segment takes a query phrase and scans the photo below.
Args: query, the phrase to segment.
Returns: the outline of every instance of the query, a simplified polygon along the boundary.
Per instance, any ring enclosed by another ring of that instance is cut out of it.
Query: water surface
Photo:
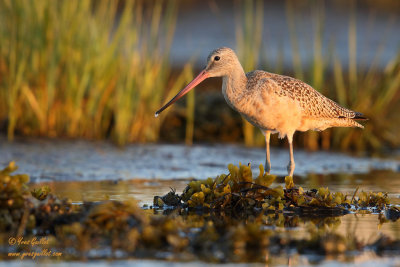
[[[225,172],[228,163],[238,164],[240,162],[244,164],[251,163],[254,171],[258,173],[258,165],[265,162],[265,148],[249,148],[237,145],[196,145],[192,146],[159,144],[141,145],[132,144],[120,149],[111,143],[103,142],[72,141],[58,140],[43,140],[35,139],[10,143],[0,139],[0,165],[6,165],[10,160],[15,160],[20,167],[21,172],[30,174],[32,182],[51,181],[93,181],[108,180],[196,178],[201,179],[212,177]],[[400,171],[400,161],[387,159],[368,158],[355,157],[347,154],[321,151],[317,152],[308,152],[295,148],[294,156],[296,163],[295,176],[305,176],[309,174],[321,174],[340,173],[351,174],[368,173],[374,170],[383,170]],[[287,149],[271,148],[272,174],[283,176],[287,174],[286,168],[289,158],[289,153]]]
[[[31,174],[30,188],[34,188],[43,185],[48,185],[56,196],[70,198],[77,206],[85,201],[122,200],[133,198],[137,199],[140,205],[152,205],[154,195],[163,195],[173,188],[180,194],[190,179],[203,179],[227,172],[226,163],[252,163],[254,173],[258,174],[258,165],[264,161],[264,148],[248,148],[232,145],[199,145],[188,147],[181,145],[129,145],[122,150],[111,144],[81,141],[64,141],[34,140],[10,143],[3,140],[0,144],[0,164],[4,166],[9,160],[15,160],[20,167],[18,172]],[[322,187],[328,187],[332,192],[339,191],[352,195],[358,186],[360,191],[387,192],[392,204],[400,204],[400,182],[399,161],[394,159],[360,158],[341,153],[315,152],[311,153],[295,149],[296,168],[294,180],[295,184],[307,189]],[[271,265],[308,265],[316,264],[324,266],[342,266],[350,264],[359,264],[363,266],[395,266],[400,264],[400,256],[392,256],[378,255],[373,251],[366,250],[347,257],[326,257],[290,252],[277,255],[268,254]],[[339,222],[329,228],[345,236],[356,235],[359,240],[365,243],[372,243],[383,235],[395,239],[400,239],[400,220],[381,223],[379,214],[351,214],[334,219]],[[288,157],[288,152],[283,149],[272,149],[271,154],[273,168],[271,172],[278,175],[275,185],[283,185]],[[132,264],[136,266],[170,266],[170,262],[147,260],[112,261],[112,265],[128,266]],[[301,218],[300,222],[290,231],[293,236],[302,235],[309,219]],[[29,265],[36,262],[24,261],[13,261],[6,265],[20,266]],[[109,261],[96,261],[97,266],[109,266]],[[191,262],[195,266],[204,264],[200,262]],[[59,263],[55,266],[62,266],[66,263]]]

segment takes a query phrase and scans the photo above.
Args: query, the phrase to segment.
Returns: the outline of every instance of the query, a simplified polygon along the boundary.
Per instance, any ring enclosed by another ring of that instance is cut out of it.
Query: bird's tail
[[[363,130],[364,126],[357,122],[353,120],[352,121],[352,122],[354,126],[351,127],[355,127],[362,128]],[[359,119],[362,120],[369,120],[366,118],[364,119]]]
[[[338,118],[333,120],[335,120],[333,123],[335,128],[336,127],[353,127],[364,128],[364,126],[354,120],[359,120],[355,118]],[[359,119],[362,120],[368,120],[365,118],[363,119]]]

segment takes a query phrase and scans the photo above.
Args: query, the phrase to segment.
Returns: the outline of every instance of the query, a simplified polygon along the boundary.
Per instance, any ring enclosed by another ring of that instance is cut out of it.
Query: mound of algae
[[[346,195],[341,192],[332,193],[328,188],[311,189],[306,191],[301,187],[295,186],[292,177],[289,176],[285,177],[285,187],[272,185],[276,178],[276,176],[264,173],[263,165],[259,165],[259,172],[258,176],[254,177],[250,165],[243,165],[239,163],[239,167],[229,163],[228,168],[229,173],[220,175],[214,179],[210,178],[203,180],[191,181],[184,190],[180,196],[174,190],[163,196],[154,198],[154,206],[160,208],[164,207],[212,210],[219,210],[241,212],[281,212],[304,213],[320,215],[339,215],[361,210],[372,209],[377,212],[387,209],[390,205],[388,195],[383,193],[361,192],[356,196],[357,189],[353,195]]]

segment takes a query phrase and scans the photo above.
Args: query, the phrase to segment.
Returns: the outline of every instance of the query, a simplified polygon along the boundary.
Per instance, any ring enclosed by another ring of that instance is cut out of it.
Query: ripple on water
[[[1,153],[0,158],[0,164],[4,165],[14,159],[20,167],[20,171],[31,175],[32,181],[64,181],[125,180],[143,178],[150,179],[201,178],[212,177],[226,171],[226,164],[231,163],[238,164],[239,161],[245,164],[251,162],[254,171],[258,173],[258,165],[264,163],[265,157],[265,152],[263,148],[250,148],[234,145],[196,145],[189,147],[182,145],[135,145],[129,145],[122,149],[105,142],[67,141],[59,141],[37,140],[9,143],[2,140],[0,144]],[[398,161],[372,158],[359,158],[340,153],[324,152],[308,152],[297,149],[295,153],[296,169],[295,176],[305,176],[310,173],[319,174],[342,173],[350,174],[367,173],[373,170],[389,170],[398,171],[400,165]],[[272,173],[281,176],[286,175],[286,167],[288,159],[288,151],[284,149],[271,149]]]

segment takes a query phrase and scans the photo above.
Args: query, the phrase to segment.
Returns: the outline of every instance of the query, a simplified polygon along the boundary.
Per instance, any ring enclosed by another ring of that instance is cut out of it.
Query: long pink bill
[[[209,75],[206,71],[207,70],[204,70],[194,79],[183,89],[174,97],[166,104],[155,113],[155,117],[156,117],[164,110],[186,94],[192,89],[210,76]]]

